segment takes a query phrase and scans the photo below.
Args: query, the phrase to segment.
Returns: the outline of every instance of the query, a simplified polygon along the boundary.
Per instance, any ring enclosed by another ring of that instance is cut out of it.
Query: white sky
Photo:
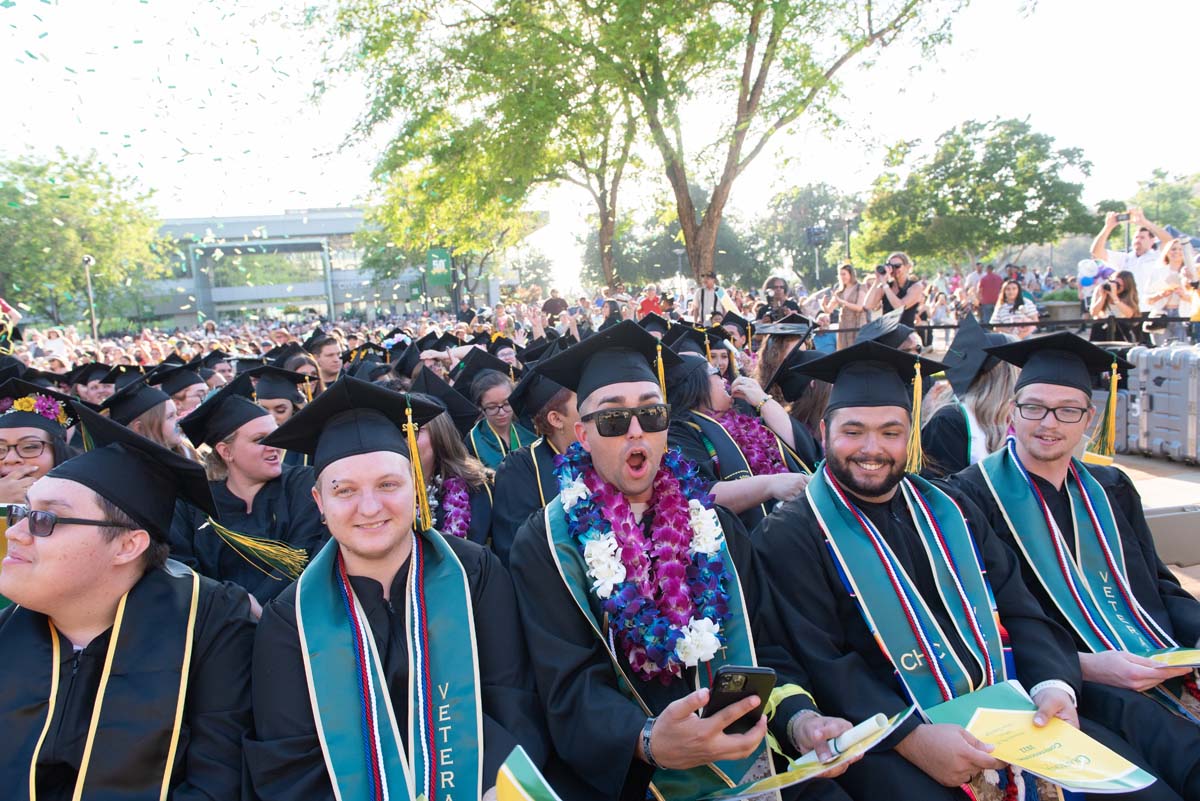
[[[338,149],[363,100],[360,87],[342,84],[315,105],[309,98],[311,83],[321,72],[312,34],[287,29],[274,13],[279,3],[254,0],[197,3],[184,0],[0,0],[0,158],[51,153],[56,146],[77,154],[93,149],[120,174],[131,175],[156,192],[155,201],[163,217],[280,213],[285,209],[354,204],[367,196],[374,146]],[[763,212],[772,194],[789,186],[824,180],[844,190],[866,190],[882,167],[883,146],[901,139],[930,139],[967,118],[1025,117],[1064,146],[1080,146],[1094,166],[1084,194],[1088,201],[1129,196],[1156,166],[1174,173],[1200,172],[1200,150],[1196,145],[1194,33],[1200,29],[1200,4],[1192,0],[1149,0],[1133,5],[1115,0],[1042,0],[1027,14],[1022,0],[976,0],[954,23],[955,40],[930,64],[911,72],[916,55],[903,50],[885,51],[873,70],[845,73],[844,128],[831,134],[810,130],[777,139],[737,183],[729,210],[745,221]],[[575,272],[578,239],[587,229],[588,200],[581,192],[545,192],[539,202],[551,210],[550,225],[535,237],[565,278]],[[653,171],[626,195],[631,204],[645,204],[666,182]],[[687,132],[703,134],[703,117],[696,116]]]

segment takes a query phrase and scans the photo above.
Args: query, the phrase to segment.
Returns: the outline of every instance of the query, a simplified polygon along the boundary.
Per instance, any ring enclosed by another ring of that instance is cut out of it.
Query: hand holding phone
[[[742,734],[752,729],[761,717],[776,683],[776,675],[773,669],[763,667],[726,665],[719,668],[712,681],[711,695],[708,703],[701,712],[701,718],[708,718],[727,707],[753,695],[759,697],[759,703],[754,709],[737,719],[723,730],[727,734]]]

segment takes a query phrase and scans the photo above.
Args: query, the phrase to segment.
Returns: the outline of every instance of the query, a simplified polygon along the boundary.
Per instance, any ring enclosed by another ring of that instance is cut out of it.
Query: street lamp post
[[[85,274],[92,338],[94,342],[98,342],[98,328],[96,316],[93,289],[90,269],[95,263],[94,258],[90,255],[83,255],[82,262]]]

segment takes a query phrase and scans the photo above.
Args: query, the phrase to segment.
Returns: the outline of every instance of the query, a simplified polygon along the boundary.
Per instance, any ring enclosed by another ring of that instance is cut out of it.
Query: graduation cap
[[[241,375],[249,371],[266,363],[265,359],[261,357],[233,357],[228,360],[233,368],[236,375]]]
[[[299,354],[307,354],[307,352],[299,343],[293,342],[288,342],[275,347],[266,352],[262,357],[266,364],[282,367],[290,358]]]
[[[136,365],[126,365],[122,364],[112,366],[101,382],[105,384],[114,384],[118,391],[144,378],[146,374],[144,370]]]
[[[721,327],[727,326],[731,326],[737,329],[743,337],[750,338],[753,330],[751,322],[742,316],[732,311],[727,311],[720,322]]]
[[[205,380],[199,375],[200,359],[197,358],[183,365],[167,367],[166,369],[156,369],[147,379],[149,384],[161,387],[162,391],[171,396],[195,384],[206,384]]]
[[[479,408],[460,392],[430,370],[421,370],[413,380],[411,391],[428,396],[436,400],[450,416],[456,428],[462,436],[466,436],[480,416]],[[513,403],[511,395],[508,402]]]
[[[7,356],[0,356],[0,383],[15,378],[22,378],[26,371],[25,365],[18,360]]]
[[[537,369],[544,376],[576,392],[580,406],[595,390],[615,383],[648,381],[657,383],[665,395],[665,373],[679,362],[679,357],[652,335],[631,320],[625,320],[591,336],[578,344],[552,357],[539,362]]]
[[[247,396],[248,377],[239,377],[208,397],[180,421],[180,427],[194,445],[206,444],[211,447],[225,439],[246,423],[270,413]]]
[[[891,348],[900,349],[910,336],[914,333],[914,329],[907,325],[901,323],[902,309],[896,309],[868,323],[856,332],[855,342],[876,341]]]
[[[511,365],[484,351],[473,347],[462,360],[455,366],[450,375],[454,388],[466,395],[470,396],[470,385],[479,374],[486,370],[494,370],[516,381],[520,373]]]
[[[665,336],[672,328],[672,324],[670,320],[655,312],[650,312],[638,321],[638,325],[653,334],[656,333],[661,337]]]
[[[17,428],[37,428],[54,435],[63,436],[65,430],[77,422],[76,411],[71,398],[66,395],[17,378],[11,378],[0,384],[0,429]]]
[[[51,389],[62,385],[62,376],[58,374],[32,368],[28,368],[21,373],[20,378],[28,383],[41,387]]]
[[[269,364],[256,367],[235,379],[238,383],[254,379],[253,392],[254,398],[258,400],[287,400],[298,405],[302,405],[311,399],[311,384],[315,379],[305,374],[287,370]]]
[[[723,343],[729,339],[729,333],[720,325],[706,328],[698,328],[690,326],[675,326],[670,333],[674,336],[669,344],[665,336],[663,340],[664,344],[668,344],[677,353],[697,353],[711,359],[712,347],[724,347]]]
[[[406,378],[412,378],[413,372],[419,363],[419,352],[416,345],[406,345],[398,343],[389,350],[390,360],[393,371],[399,376]]]
[[[1085,454],[1085,460],[1094,463],[1110,463],[1115,452],[1116,412],[1120,371],[1132,369],[1133,365],[1118,355],[1109,352],[1075,334],[1068,332],[1056,332],[987,348],[990,355],[1022,368],[1016,384],[1016,390],[1032,384],[1050,384],[1078,389],[1091,398],[1093,389],[1100,374],[1107,373],[1109,393],[1100,421]]]
[[[381,452],[399,453],[407,458],[412,467],[421,525],[428,527],[432,521],[417,446],[417,429],[443,412],[442,406],[430,401],[397,392],[345,375],[329,387],[316,399],[263,440],[263,444],[311,455],[317,476],[332,463],[351,456]]]
[[[139,435],[122,425],[77,404],[76,413],[83,428],[87,451],[62,463],[51,470],[47,476],[75,482],[87,487],[122,510],[157,541],[166,543],[178,496],[212,516],[216,512],[204,468],[198,463],[183,457]]]
[[[414,344],[419,352],[440,349],[434,346],[446,335],[441,335],[436,331],[431,331],[415,340]]]
[[[305,340],[302,344],[303,349],[311,354],[315,354],[315,350],[332,338],[318,325]]]
[[[666,388],[668,394],[673,394],[680,386],[697,372],[704,371],[707,375],[715,369],[703,354],[690,351],[678,353],[679,362],[666,372]]]
[[[127,426],[143,413],[169,400],[170,396],[158,388],[148,385],[143,376],[126,384],[101,404],[100,408],[101,412],[107,412],[111,419],[123,425]]]
[[[790,351],[770,378],[763,389],[769,392],[772,387],[777,385],[784,400],[790,403],[796,401],[814,379],[800,372],[800,368],[804,365],[824,357],[824,353],[812,350],[803,350],[797,347]]]
[[[392,371],[391,365],[383,363],[372,358],[360,360],[355,368],[351,371],[351,375],[358,379],[369,382],[373,382]]]
[[[986,352],[985,348],[1002,345],[1010,342],[1011,338],[1002,333],[985,331],[973,315],[966,315],[959,325],[953,340],[950,344],[943,360],[946,375],[955,393],[960,399],[964,397],[977,377],[987,372],[999,362],[998,358]]]
[[[802,314],[791,312],[780,320],[775,322],[761,324],[756,327],[755,333],[762,335],[799,336],[804,341],[816,328],[815,322]]]
[[[199,361],[200,366],[210,370],[214,370],[217,364],[227,361],[231,356],[220,349],[215,349],[203,355]]]
[[[93,362],[89,362],[78,366],[68,374],[68,380],[71,385],[85,385],[93,381],[103,381],[109,372],[109,366],[101,363]]]
[[[526,371],[509,396],[508,402],[519,419],[530,428],[534,428],[531,421],[564,386],[544,376],[535,365]],[[547,361],[570,347],[559,340],[548,342],[540,356],[539,363]]]
[[[944,369],[941,363],[883,345],[868,339],[794,368],[797,372],[832,384],[827,412],[843,408],[897,406],[910,411],[912,417],[909,435],[907,472],[920,472],[923,461],[920,442],[920,417],[924,378]]]
[[[493,355],[499,356],[501,351],[511,348],[519,359],[523,349],[518,346],[515,341],[506,336],[497,334],[492,337],[491,341],[487,346],[487,351]]]

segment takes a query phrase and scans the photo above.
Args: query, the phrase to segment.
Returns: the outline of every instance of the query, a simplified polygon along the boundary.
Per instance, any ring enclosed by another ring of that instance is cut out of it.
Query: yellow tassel
[[[711,363],[712,359],[711,346],[706,333],[704,336],[704,340],[706,359]]]
[[[666,400],[665,377],[662,355],[662,345],[660,343],[656,345],[656,361],[657,375],[660,388],[664,401]]]
[[[411,404],[406,409],[406,422],[403,427],[406,434],[414,476],[416,496],[418,504],[418,523],[424,531],[432,528],[432,521],[417,441],[417,424],[413,422]]]
[[[257,569],[270,577],[279,578],[272,573],[280,573],[289,580],[294,580],[300,576],[308,561],[308,553],[304,550],[291,547],[280,541],[249,536],[230,530],[209,517],[207,523],[200,527],[210,526],[220,539],[236,553]]]
[[[912,421],[907,448],[907,460],[906,473],[919,473],[923,467],[923,453],[921,445],[921,409],[923,397],[923,381],[920,362],[916,360],[913,384],[912,413]]]
[[[1110,373],[1108,398],[1099,423],[1085,453],[1085,461],[1098,464],[1111,464],[1115,452],[1116,416],[1118,397],[1118,388],[1119,376],[1117,363],[1114,358]],[[1088,456],[1095,457],[1089,461]]]
[[[311,378],[306,378],[302,383],[304,395],[305,395],[307,404],[312,402],[312,397]]]

